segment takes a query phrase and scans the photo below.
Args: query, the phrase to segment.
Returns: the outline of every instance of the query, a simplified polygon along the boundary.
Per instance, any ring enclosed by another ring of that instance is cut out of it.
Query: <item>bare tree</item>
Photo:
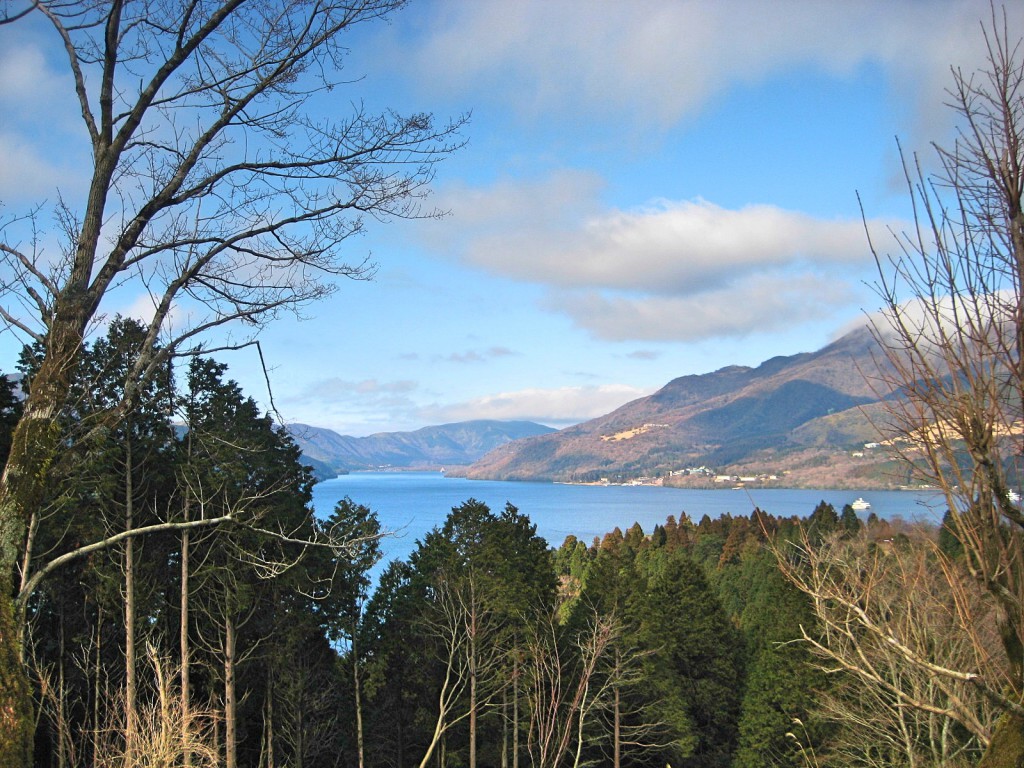
[[[816,664],[833,678],[831,687],[820,696],[821,715],[839,727],[830,745],[831,765],[951,765],[968,761],[990,743],[1007,671],[999,662],[998,640],[991,611],[982,599],[983,588],[940,552],[924,531],[876,542],[866,533],[854,538],[835,536],[814,544],[806,538],[798,545],[779,545],[775,551],[786,577],[810,598],[817,624],[801,627],[803,641],[809,645]]]
[[[615,686],[614,680],[602,674],[613,654],[614,645],[621,632],[621,627],[616,618],[595,614],[569,647],[564,645],[557,620],[553,617],[540,622],[527,644],[526,674],[529,726],[527,745],[534,765],[544,768],[554,768],[571,755],[574,767],[579,765],[586,726],[595,720],[597,712],[608,704]]]
[[[623,694],[643,685],[643,660],[653,652],[635,648],[626,643],[624,622],[615,612],[603,613],[592,607],[580,628],[570,632],[559,623],[557,609],[529,627],[523,663],[528,727],[527,743],[532,765],[551,768],[568,763],[577,768],[588,758],[583,749],[610,742],[606,763],[617,768],[622,764],[625,750],[633,758],[652,749],[665,746],[666,740],[663,725],[623,704]],[[625,719],[626,714],[639,717]]]
[[[501,670],[504,649],[494,641],[498,634],[495,630],[493,615],[483,609],[476,599],[476,589],[472,575],[453,581],[441,574],[432,588],[432,610],[423,627],[437,642],[441,672],[441,685],[437,694],[437,711],[433,731],[420,763],[420,768],[426,768],[436,751],[443,749],[445,736],[456,724],[473,719],[480,710],[489,706],[500,694],[502,687],[492,684]],[[471,695],[470,700],[464,704],[464,697]]]
[[[952,148],[936,147],[939,171],[926,175],[917,158],[906,158],[905,171],[916,219],[910,231],[897,233],[895,254],[883,255],[872,245],[879,268],[883,316],[873,326],[885,354],[886,382],[894,392],[889,425],[893,444],[917,470],[922,480],[940,489],[952,517],[952,524],[967,553],[968,566],[995,609],[1008,677],[1001,701],[1006,714],[993,733],[983,766],[1017,765],[1024,757],[1024,544],[1024,516],[1011,491],[1020,484],[1024,398],[1024,68],[1020,38],[1010,30],[1005,14],[994,7],[989,23],[982,25],[989,58],[985,70],[969,74],[954,68],[950,104],[960,119],[960,132]]]
[[[63,49],[75,89],[71,94],[89,139],[93,166],[87,193],[81,202],[63,198],[55,213],[66,247],[57,259],[39,249],[34,235],[39,209],[0,221],[0,316],[9,327],[43,343],[45,353],[18,426],[0,488],[0,719],[0,767],[26,764],[32,749],[27,678],[18,660],[18,632],[9,586],[30,517],[44,499],[51,465],[59,459],[60,431],[56,424],[87,329],[99,317],[108,291],[127,284],[148,293],[154,305],[146,342],[134,364],[122,404],[108,415],[114,421],[130,409],[140,387],[173,355],[202,347],[206,331],[237,319],[253,332],[276,316],[331,293],[335,277],[367,278],[374,268],[362,258],[346,261],[339,246],[363,229],[366,217],[381,219],[427,215],[418,206],[438,162],[457,146],[462,119],[437,127],[430,115],[371,114],[357,103],[343,120],[318,120],[306,114],[312,97],[332,87],[345,50],[344,31],[359,23],[378,19],[401,6],[404,0],[331,1],[280,0],[254,4],[231,0],[209,3],[148,1],[93,4],[54,0],[6,3],[0,24],[15,24],[32,15],[46,19]],[[192,319],[181,326],[174,310]]]

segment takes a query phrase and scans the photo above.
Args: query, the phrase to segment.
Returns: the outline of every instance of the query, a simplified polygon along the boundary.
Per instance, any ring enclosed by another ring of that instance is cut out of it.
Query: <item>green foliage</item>
[[[130,363],[142,341],[142,328],[132,321],[117,318],[104,337],[84,349],[72,377],[71,402],[57,430],[67,449],[59,455],[34,527],[33,566],[131,527],[233,515],[239,524],[196,530],[191,539],[190,635],[192,671],[190,697],[197,709],[216,708],[223,699],[225,627],[229,621],[235,630],[240,765],[259,761],[266,713],[277,712],[276,750],[284,756],[315,753],[309,734],[319,728],[340,735],[320,738],[322,759],[332,763],[348,736],[336,727],[341,690],[337,654],[328,643],[369,588],[365,572],[376,559],[376,519],[364,506],[341,504],[330,521],[315,522],[309,505],[312,480],[293,441],[226,377],[223,364],[195,357],[185,375],[183,392],[173,390],[170,370],[160,371],[141,389],[127,380]],[[60,675],[62,702],[45,696],[35,745],[43,761],[61,742],[88,761],[93,758],[91,733],[107,727],[125,677],[123,550],[109,547],[70,563],[43,582],[28,604],[33,659],[52,685]],[[183,542],[179,532],[168,530],[134,539],[138,645],[152,644],[163,657],[176,658],[180,629],[179,594]],[[330,532],[359,537],[359,544],[340,550],[307,547],[302,543]],[[139,707],[151,708],[157,691],[142,680]],[[30,387],[37,357],[27,353],[22,360]],[[302,703],[327,691],[331,704],[311,708]],[[303,729],[287,729],[289,713],[302,716]],[[185,426],[171,424],[176,409]],[[93,691],[111,691],[100,701]]]
[[[950,559],[956,559],[962,557],[964,552],[963,546],[956,533],[956,526],[951,512],[948,509],[943,516],[938,536],[938,545],[941,552]]]
[[[481,627],[473,654],[493,648],[500,659],[480,685],[479,764],[511,764],[513,743],[518,740],[520,766],[535,758],[528,713],[535,684],[525,672],[538,649],[527,641],[547,631],[550,650],[557,651],[565,683],[578,673],[585,655],[579,643],[594,616],[614,620],[615,633],[607,655],[594,671],[591,690],[603,697],[584,722],[583,760],[606,765],[615,750],[612,722],[619,718],[621,766],[744,768],[802,765],[790,732],[798,718],[811,746],[827,745],[829,736],[815,716],[816,694],[828,686],[795,638],[814,621],[806,600],[782,578],[765,541],[795,536],[800,520],[775,518],[760,510],[738,517],[669,518],[647,535],[638,523],[615,529],[589,547],[571,535],[553,552],[528,517],[511,504],[496,512],[473,498],[452,509],[442,526],[427,533],[407,563],[391,562],[372,593],[368,574],[379,559],[379,522],[371,509],[346,497],[321,521],[309,509],[312,480],[295,445],[211,359],[195,358],[177,391],[169,374],[156,378],[127,418],[105,429],[104,419],[123,391],[122,374],[138,339],[130,321],[117,321],[108,336],[87,350],[74,389],[78,404],[61,433],[87,435],[61,461],[39,530],[40,551],[59,553],[122,526],[130,497],[139,522],[195,520],[231,512],[241,524],[195,534],[191,542],[193,612],[187,629],[193,642],[191,698],[206,707],[223,700],[226,623],[236,631],[241,766],[260,766],[272,722],[276,762],[312,766],[355,763],[353,678],[362,678],[367,765],[417,766],[432,733],[444,673],[442,644],[432,630],[441,582],[471,603]],[[76,745],[95,729],[92,693],[98,680],[116,690],[123,682],[120,551],[115,549],[69,568],[44,586],[31,605],[36,655],[64,676]],[[140,541],[140,609],[145,638],[173,657],[179,626],[180,533],[169,532]],[[861,523],[847,506],[840,515],[823,501],[803,523],[816,535],[856,533]],[[443,748],[447,765],[466,764],[469,734],[463,719],[451,725]],[[64,728],[51,707],[44,711],[38,742],[46,757]],[[346,548],[306,548],[299,541],[338,534],[352,539]],[[81,648],[90,663],[77,671],[65,663],[69,648]],[[464,715],[470,703],[463,692],[452,718]],[[616,677],[617,663],[632,659],[630,674]],[[169,403],[174,403],[184,428],[171,425]],[[874,517],[868,525],[877,533],[886,524]]]
[[[863,529],[864,525],[860,520],[852,506],[846,503],[843,507],[840,519],[840,526],[846,535],[852,536],[857,534]]]
[[[649,710],[671,729],[673,741],[663,756],[675,766],[727,766],[735,743],[743,665],[742,640],[727,618],[698,565],[682,549],[669,553],[662,550],[650,557],[641,575],[647,578],[631,596],[630,612],[634,619],[640,645],[653,651],[646,661],[647,681],[655,695]]]
[[[736,570],[742,585],[738,589],[745,597],[739,618],[749,654],[750,664],[739,723],[738,747],[733,764],[734,768],[758,768],[765,765],[798,768],[804,764],[798,743],[788,734],[794,731],[796,721],[803,724],[800,734],[802,746],[816,746],[823,737],[822,727],[814,715],[816,708],[815,693],[827,686],[824,675],[813,667],[806,646],[798,641],[802,627],[812,631],[816,621],[805,596],[783,578],[772,554],[763,549],[746,558]]]
[[[809,517],[806,528],[808,536],[812,541],[819,541],[825,538],[840,527],[840,519],[832,505],[821,500]]]

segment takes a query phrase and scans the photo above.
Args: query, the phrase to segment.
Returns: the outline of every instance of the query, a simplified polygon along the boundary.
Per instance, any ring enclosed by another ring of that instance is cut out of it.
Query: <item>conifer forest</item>
[[[965,556],[952,528],[896,525],[822,503],[802,519],[779,519],[758,510],[748,517],[671,518],[647,532],[635,524],[588,543],[570,536],[555,549],[537,535],[527,513],[510,505],[496,510],[469,498],[420,541],[408,560],[387,563],[374,591],[367,574],[378,563],[380,526],[373,511],[347,498],[319,519],[310,512],[311,477],[291,440],[209,358],[195,357],[184,370],[157,376],[138,409],[112,429],[101,423],[101,413],[120,397],[121,379],[145,330],[133,321],[119,320],[85,351],[71,388],[77,405],[61,424],[68,443],[47,505],[32,521],[19,569],[17,605],[36,710],[35,761],[41,765],[423,766],[478,765],[754,766],[972,764],[989,738],[998,709],[969,684],[942,686],[856,625],[843,601],[856,599],[869,619],[917,632],[904,641],[929,663],[967,669],[997,640],[986,615],[972,625],[974,646],[958,635],[956,598],[940,574]],[[21,406],[8,384],[3,401],[5,447]],[[28,389],[40,360],[28,350],[20,363]],[[830,583],[852,592],[822,593]]]

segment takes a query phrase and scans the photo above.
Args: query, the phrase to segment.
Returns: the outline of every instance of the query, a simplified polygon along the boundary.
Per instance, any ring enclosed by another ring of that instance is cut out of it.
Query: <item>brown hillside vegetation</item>
[[[889,458],[882,450],[859,456],[852,455],[879,437],[871,416],[880,412],[871,380],[877,377],[876,344],[866,329],[855,330],[817,352],[772,358],[755,368],[732,366],[707,374],[678,377],[653,395],[630,402],[607,415],[554,433],[515,441],[494,450],[469,468],[467,476],[478,479],[544,480],[570,482],[630,479],[643,476],[666,476],[691,467],[704,467],[723,474],[771,473],[782,476],[778,483],[814,486],[835,484],[838,479],[856,486],[899,486],[898,475],[887,477]]]

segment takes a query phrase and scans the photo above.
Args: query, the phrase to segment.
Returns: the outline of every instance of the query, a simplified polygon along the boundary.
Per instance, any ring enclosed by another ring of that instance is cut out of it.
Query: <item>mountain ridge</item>
[[[345,472],[385,468],[416,469],[438,468],[448,465],[468,465],[499,445],[521,438],[553,432],[553,428],[527,421],[471,420],[425,427],[409,432],[383,432],[361,437],[342,435],[332,430],[300,423],[289,424],[286,429],[301,450],[305,462],[312,467],[318,478],[325,479]]]
[[[731,364],[710,373],[677,376],[652,395],[629,402],[602,416],[558,430],[528,421],[477,420],[424,427],[418,430],[353,437],[301,423],[287,427],[320,480],[351,471],[382,469],[446,469],[472,479],[565,482],[655,482],[668,485],[713,485],[717,481],[770,482],[782,487],[899,488],[908,478],[880,444],[876,427],[885,406],[875,388],[882,356],[870,331],[862,326],[816,351],[769,358],[755,367]]]
[[[868,328],[858,328],[816,351],[770,358],[756,367],[727,366],[711,373],[679,376],[651,395],[630,402],[603,416],[553,433],[526,438],[497,447],[466,469],[466,476],[474,479],[590,482],[631,480],[641,476],[673,476],[686,468],[703,467],[738,474],[786,472],[786,485],[816,484],[813,471],[801,480],[799,470],[819,468],[829,461],[836,468],[857,458],[851,483],[892,486],[898,479],[881,476],[893,466],[885,452],[862,457],[864,444],[878,439],[867,414],[880,405],[871,380],[878,373],[877,345]]]

